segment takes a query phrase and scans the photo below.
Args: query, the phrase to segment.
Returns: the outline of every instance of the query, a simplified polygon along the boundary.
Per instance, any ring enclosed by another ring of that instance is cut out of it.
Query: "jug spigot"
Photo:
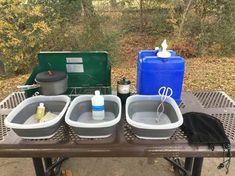
[[[162,50],[157,53],[157,56],[161,58],[168,58],[172,55],[171,54],[167,49],[168,45],[167,44],[166,39],[162,42],[161,47],[162,45]]]

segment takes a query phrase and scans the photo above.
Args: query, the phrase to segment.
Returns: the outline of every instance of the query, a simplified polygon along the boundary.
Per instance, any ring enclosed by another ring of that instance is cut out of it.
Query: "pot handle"
[[[52,76],[53,74],[54,73],[50,70],[47,71],[49,76]]]
[[[27,90],[39,88],[41,86],[38,84],[33,84],[31,85],[18,85],[17,88],[23,90],[21,91]]]

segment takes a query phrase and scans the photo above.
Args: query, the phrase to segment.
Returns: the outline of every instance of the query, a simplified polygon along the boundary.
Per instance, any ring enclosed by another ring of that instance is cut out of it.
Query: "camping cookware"
[[[39,87],[40,94],[47,95],[58,95],[63,93],[66,92],[67,88],[67,76],[64,72],[58,71],[46,71],[37,74],[35,80],[36,84],[30,85],[17,86],[20,88],[24,90],[34,89]]]

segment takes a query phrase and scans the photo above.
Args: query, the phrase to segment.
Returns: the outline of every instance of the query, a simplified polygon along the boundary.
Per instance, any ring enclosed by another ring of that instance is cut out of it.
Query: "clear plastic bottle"
[[[36,115],[36,119],[39,121],[44,117],[45,113],[45,108],[44,103],[40,103],[38,107],[37,108]]]
[[[98,89],[97,91],[96,89],[95,94],[92,98],[91,100],[92,102],[92,116],[94,120],[103,120],[105,116],[104,107],[104,97],[100,95],[100,91]]]

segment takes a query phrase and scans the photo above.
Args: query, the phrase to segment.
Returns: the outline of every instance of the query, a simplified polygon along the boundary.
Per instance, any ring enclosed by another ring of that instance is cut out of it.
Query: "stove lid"
[[[34,80],[38,73],[50,70],[54,70],[64,72],[68,77],[68,87],[78,87],[111,86],[111,67],[109,63],[108,53],[104,51],[96,51],[82,52],[76,51],[72,52],[66,51],[52,51],[48,52],[40,52],[38,55],[38,65],[33,71],[30,77]]]

